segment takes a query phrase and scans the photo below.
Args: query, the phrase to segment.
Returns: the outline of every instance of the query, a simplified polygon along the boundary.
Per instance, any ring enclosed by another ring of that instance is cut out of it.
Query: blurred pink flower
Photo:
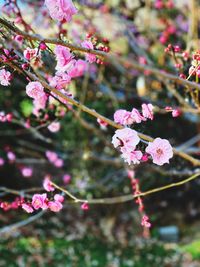
[[[138,123],[142,123],[141,122],[146,120],[146,118],[144,118],[136,108],[133,108],[131,112],[131,115],[134,121],[134,122]]]
[[[67,74],[63,72],[57,72],[55,76],[51,78],[53,79],[50,80],[50,86],[51,86],[58,89],[62,89],[66,87],[70,82],[71,81],[71,77]]]
[[[33,169],[29,167],[23,167],[21,170],[22,175],[25,177],[31,177],[33,173]]]
[[[8,159],[11,161],[15,161],[16,157],[16,155],[11,151],[10,150],[7,154]]]
[[[153,162],[154,163],[161,166],[162,165],[166,163],[169,163],[169,159],[173,157],[173,151],[172,147],[169,142],[168,140],[159,138],[155,138],[153,142],[149,142],[148,146],[147,146],[145,151],[152,156]]]
[[[54,191],[55,189],[51,182],[51,181],[48,175],[46,176],[45,177],[45,178],[43,182],[43,188],[48,192]]]
[[[121,109],[117,110],[114,114],[114,120],[115,122],[125,126],[130,125],[134,123],[134,120],[132,116],[132,113],[128,111]]]
[[[64,184],[68,184],[71,180],[71,175],[67,174],[66,173],[63,177],[63,182]]]
[[[66,71],[69,67],[70,66],[69,64],[73,58],[73,55],[71,53],[69,48],[58,45],[57,44],[54,51],[55,53],[57,62],[56,69],[57,70],[61,72],[62,72]]]
[[[23,209],[28,213],[32,213],[34,211],[31,205],[26,203],[23,203],[22,205],[22,209]]]
[[[47,194],[45,193],[43,194],[34,194],[32,198],[32,205],[35,210],[39,210],[37,209],[42,208],[44,210],[48,208],[47,201]]]
[[[5,163],[4,159],[0,157],[0,166],[3,166]]]
[[[35,57],[37,56],[38,50],[37,48],[32,49],[28,47],[24,50],[23,54],[24,56],[27,60],[30,60]]]
[[[40,100],[39,99],[44,97],[45,93],[44,92],[44,88],[41,83],[36,81],[37,82],[29,82],[27,86],[26,87],[26,92],[28,96],[34,99]]]
[[[63,196],[59,194],[55,194],[54,196],[54,200],[62,203],[64,200],[64,196]]]
[[[58,168],[64,167],[63,166],[64,163],[63,160],[59,158],[54,162],[54,166]]]
[[[60,123],[58,122],[52,122],[51,125],[50,123],[48,127],[47,127],[49,131],[53,132],[54,133],[59,131],[60,129]]]
[[[81,45],[83,47],[89,49],[94,49],[94,47],[91,41],[90,40],[86,40],[82,42]],[[90,53],[86,53],[86,60],[90,63],[92,63],[96,61],[96,55]]]
[[[144,104],[146,103],[142,104],[142,113],[143,117],[147,118],[151,120],[153,120],[154,116],[153,115],[153,105],[151,104]]]
[[[59,212],[63,207],[62,203],[59,201],[49,201],[48,203],[48,207],[51,211],[55,212]]]
[[[78,12],[73,3],[72,0],[45,0],[45,4],[47,7],[49,11],[50,15],[52,18],[52,19],[60,21],[66,20],[68,23],[72,18],[72,16]]]
[[[78,77],[82,76],[87,69],[88,65],[86,61],[80,59],[76,61],[75,59],[73,62],[73,64],[68,71],[69,76],[72,78]]]
[[[56,153],[52,151],[46,151],[46,153],[45,153],[47,158],[48,158],[49,161],[53,163],[55,161],[59,158],[58,157],[57,153]]]

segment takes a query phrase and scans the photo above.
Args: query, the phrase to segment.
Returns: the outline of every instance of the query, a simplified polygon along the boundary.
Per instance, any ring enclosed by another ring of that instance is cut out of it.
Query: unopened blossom
[[[98,117],[97,121],[103,130],[106,130],[108,125],[108,123],[106,121],[102,120],[99,118]]]
[[[46,176],[43,182],[43,188],[48,192],[54,191],[55,189],[51,182],[50,178],[48,177],[50,176]]]
[[[45,94],[44,92],[44,88],[41,83],[36,81],[37,82],[29,82],[27,86],[26,87],[26,92],[28,96],[34,99],[35,99],[39,100],[42,96],[43,98]]]
[[[122,149],[121,147],[122,157],[126,163],[127,162],[130,166],[131,163],[135,164],[139,164],[141,159],[142,159],[142,155],[143,155],[141,151],[137,150],[134,150],[126,149],[126,147],[122,147]]]
[[[153,105],[151,104],[144,104],[146,103],[142,104],[142,113],[143,117],[148,119],[153,120],[154,116],[153,115]]]
[[[59,212],[63,207],[62,203],[59,201],[49,201],[48,203],[48,207],[51,211],[55,212]]]
[[[28,60],[30,60],[36,57],[38,52],[38,49],[36,48],[32,49],[32,48],[27,47],[24,51],[23,53],[25,58]]]
[[[71,180],[71,175],[67,174],[66,173],[63,177],[63,182],[65,185],[68,184]]]
[[[141,122],[146,120],[146,118],[144,118],[136,108],[133,108],[131,112],[131,115],[134,121],[134,122],[138,123],[142,123]]]
[[[28,213],[32,213],[34,211],[31,205],[26,203],[23,203],[22,205],[22,209],[23,209]]]
[[[69,70],[68,71],[69,76],[72,78],[79,77],[83,75],[87,69],[88,67],[88,65],[86,61],[79,59],[80,60],[75,60],[73,63],[73,64]]]
[[[154,163],[160,166],[161,166],[166,163],[169,163],[169,159],[173,157],[173,151],[172,147],[169,142],[168,140],[159,138],[155,138],[153,142],[149,142],[148,146],[147,146],[145,151],[152,156],[153,162]]]
[[[147,228],[150,228],[151,227],[151,223],[149,221],[149,217],[147,215],[143,215],[141,223],[141,225]]]
[[[140,141],[140,139],[136,131],[129,128],[122,128],[124,129],[120,129],[116,130],[114,135],[112,139],[112,143],[116,149],[118,147],[123,147],[123,146],[127,148],[127,149],[131,149],[134,150],[136,146]]]
[[[32,198],[32,205],[35,210],[38,210],[40,208],[44,210],[48,208],[47,201],[47,194],[45,193],[43,194],[34,194]]]
[[[10,150],[7,154],[8,159],[11,161],[15,161],[16,157],[16,155],[11,151]]]
[[[81,209],[84,210],[89,210],[89,206],[87,202],[85,202],[81,205]]]
[[[52,122],[51,125],[50,123],[48,127],[47,127],[49,131],[54,132],[52,133],[57,132],[60,130],[60,123],[58,122]]]
[[[12,78],[12,74],[8,71],[4,70],[6,69],[1,69],[0,72],[0,84],[4,86],[6,86],[10,85],[10,82]]]
[[[77,13],[78,12],[72,1],[73,0],[45,0],[45,4],[47,7],[49,11],[50,15],[54,20],[61,21],[66,20],[67,22],[71,21],[73,15]]]
[[[94,49],[94,47],[91,41],[90,40],[86,40],[82,42],[81,45],[83,47],[89,49]],[[86,53],[86,60],[90,63],[92,63],[96,61],[96,55],[90,53]]]
[[[54,52],[56,56],[57,65],[56,66],[56,70],[61,72],[65,72],[70,66],[69,64],[73,58],[73,57],[72,53],[71,53],[69,48],[63,46],[57,45],[56,46]]]
[[[181,114],[181,110],[179,109],[174,109],[172,112],[172,117],[179,117]]]
[[[21,170],[22,175],[25,177],[31,177],[33,173],[33,169],[29,167],[23,167]]]
[[[58,168],[59,168],[63,167],[64,163],[62,159],[58,158],[54,163],[54,166]]]

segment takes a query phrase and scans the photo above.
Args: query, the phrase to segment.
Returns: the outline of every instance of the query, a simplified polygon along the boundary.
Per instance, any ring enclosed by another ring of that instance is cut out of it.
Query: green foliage
[[[195,241],[182,247],[182,251],[186,252],[190,254],[191,254],[192,258],[195,260],[200,260],[200,240],[196,240],[198,241]]]

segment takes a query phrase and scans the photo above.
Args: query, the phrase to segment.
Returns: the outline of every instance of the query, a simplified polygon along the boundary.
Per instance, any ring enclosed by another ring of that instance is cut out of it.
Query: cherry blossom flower
[[[53,162],[57,160],[58,158],[58,156],[56,152],[50,151],[46,151],[45,155],[46,153],[46,156],[50,162]]]
[[[23,209],[28,213],[32,213],[34,211],[31,205],[26,203],[23,203],[22,205],[22,209]]]
[[[66,87],[70,82],[71,81],[71,77],[66,73],[62,72],[56,72],[56,74],[50,81],[50,86],[54,87],[58,89],[62,89]]]
[[[48,207],[51,211],[55,212],[59,212],[63,207],[62,203],[59,201],[49,201],[48,203]]]
[[[66,20],[68,23],[72,18],[72,16],[78,12],[73,3],[72,0],[45,0],[45,4],[47,7],[49,11],[50,15],[52,18],[52,19],[60,21]]]
[[[49,176],[47,176],[49,175],[45,176],[45,178],[43,182],[43,186],[46,191],[49,192],[56,190],[55,189],[50,180]]]
[[[62,203],[63,201],[64,203],[64,196],[63,196],[59,194],[55,194],[54,196],[54,200]]]
[[[63,167],[64,163],[62,159],[58,158],[54,163],[54,166],[58,168],[59,168]]]
[[[5,163],[4,159],[0,157],[0,166],[3,166]]]
[[[144,118],[149,118],[147,119],[153,120],[154,116],[153,115],[153,105],[151,104],[144,104],[146,103],[142,104],[142,114]]]
[[[106,130],[108,125],[108,123],[106,121],[102,120],[99,118],[98,117],[97,121],[99,124],[102,130]]]
[[[86,61],[79,59],[80,60],[75,61],[77,60],[73,61],[73,65],[71,67],[68,71],[69,76],[72,78],[78,77],[82,76],[87,69],[88,67],[88,65]]]
[[[81,205],[81,209],[84,210],[89,210],[89,206],[87,202],[85,202]]]
[[[63,182],[65,185],[68,184],[71,180],[71,175],[67,174],[66,173],[63,177]]]
[[[82,42],[81,45],[83,47],[89,49],[94,49],[94,47],[91,41],[90,40],[86,40]],[[86,60],[90,63],[92,63],[96,61],[96,55],[90,53],[86,53]]]
[[[39,210],[37,209],[42,208],[44,210],[48,208],[47,201],[47,194],[45,193],[43,194],[34,194],[32,198],[32,205],[35,210]]]
[[[138,123],[142,123],[141,122],[146,120],[146,118],[144,118],[136,108],[133,108],[131,112],[131,115],[134,121],[134,122]]]
[[[116,149],[118,147],[123,147],[123,146],[127,148],[127,149],[134,150],[136,146],[140,141],[140,139],[136,131],[129,128],[123,128],[125,129],[120,129],[115,131],[115,134],[112,139],[112,143]]]
[[[121,109],[117,110],[114,114],[114,120],[115,122],[120,124],[126,126],[133,124],[135,120],[133,119],[132,114],[132,113],[123,109]]]
[[[38,52],[38,49],[36,48],[33,49],[28,47],[24,50],[23,54],[24,56],[27,60],[30,60],[36,57]],[[39,54],[38,55],[39,57]]]
[[[46,128],[50,129],[48,130],[54,133],[59,131],[60,129],[60,123],[58,122],[52,122],[51,125],[50,123],[48,127]]]
[[[10,81],[12,78],[12,76],[10,72],[5,70],[6,69],[1,69],[0,72],[0,84],[4,86],[6,86],[10,85]]]
[[[127,147],[122,147],[121,149],[122,155],[122,157],[126,163],[127,162],[130,166],[131,163],[135,164],[139,164],[141,159],[142,159],[142,155],[143,155],[141,151],[137,150],[130,150],[125,148]]]
[[[8,159],[11,161],[15,161],[16,157],[16,155],[11,151],[10,150],[7,154]]]
[[[145,151],[152,156],[153,162],[154,163],[160,166],[161,166],[166,163],[169,163],[169,159],[173,157],[173,151],[172,147],[169,142],[168,140],[159,138],[155,138],[153,142],[149,142],[148,146],[147,146]]]
[[[71,53],[69,48],[58,45],[57,44],[54,51],[55,53],[57,62],[56,69],[57,70],[61,72],[65,72],[70,66],[70,64],[69,64],[72,60],[73,59],[73,55]]]
[[[43,98],[45,93],[44,90],[44,88],[41,83],[36,81],[37,82],[29,82],[27,86],[26,87],[26,92],[28,96],[34,99],[35,99],[39,100],[42,96]]]
[[[21,170],[22,175],[25,177],[31,177],[33,173],[33,169],[29,167],[23,167]]]
[[[172,112],[172,117],[179,117],[181,114],[181,110],[179,109],[174,109]]]

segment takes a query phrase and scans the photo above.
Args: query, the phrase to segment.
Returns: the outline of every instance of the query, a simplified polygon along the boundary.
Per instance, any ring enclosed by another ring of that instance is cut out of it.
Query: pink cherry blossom
[[[48,203],[48,207],[51,211],[55,212],[59,212],[63,207],[62,203],[59,201],[49,201]]]
[[[112,143],[116,149],[118,147],[123,147],[123,146],[127,148],[127,149],[131,149],[134,150],[136,146],[140,141],[140,139],[136,131],[129,128],[125,128],[114,131],[116,132],[112,139]]]
[[[59,131],[60,129],[60,123],[58,122],[52,122],[51,125],[50,123],[48,127],[46,128],[50,129],[48,130],[54,133]]]
[[[121,109],[117,110],[114,114],[114,120],[115,122],[125,126],[133,124],[135,120],[133,119],[132,114],[131,112]]]
[[[29,167],[23,167],[21,170],[22,175],[25,177],[31,177],[33,173],[33,169]]]
[[[59,168],[63,167],[64,163],[62,159],[58,158],[54,163],[54,166],[58,168]]]
[[[155,138],[153,142],[149,142],[148,146],[147,146],[145,151],[152,156],[153,162],[154,163],[160,166],[161,166],[166,163],[169,163],[169,159],[173,157],[173,151],[172,147],[169,142],[168,140],[159,138]]]
[[[15,161],[16,157],[16,155],[11,151],[10,150],[7,154],[8,159],[11,161]]]
[[[142,114],[144,118],[149,118],[147,119],[153,120],[154,116],[153,115],[153,105],[151,104],[144,104],[146,103],[142,104]]]
[[[53,162],[57,160],[58,158],[58,157],[57,153],[56,153],[52,151],[46,151],[45,155],[46,153],[46,156],[50,162]]]
[[[55,194],[54,196],[54,200],[62,203],[63,201],[64,203],[64,196],[63,196],[59,194]]]
[[[88,67],[88,65],[86,61],[80,59],[76,61],[75,59],[73,62],[73,64],[69,70],[68,73],[71,78],[79,77],[82,76],[87,69]]]
[[[0,166],[3,166],[5,163],[4,159],[0,157]]]
[[[10,85],[10,81],[12,78],[12,76],[10,72],[5,70],[6,69],[1,69],[0,72],[0,84],[4,86],[6,86]]]
[[[69,48],[58,45],[55,48],[54,52],[55,52],[57,62],[56,69],[57,70],[61,72],[63,72],[67,70],[70,66],[70,64],[69,64],[72,60],[73,59],[73,55],[71,53]]]
[[[131,112],[131,115],[134,121],[134,122],[138,123],[142,123],[141,122],[146,120],[146,118],[144,118],[136,108],[133,108]]]
[[[24,50],[24,52],[23,53],[25,58],[28,60],[30,60],[37,56],[38,50],[37,48],[32,49],[28,47]]]
[[[39,210],[37,209],[42,208],[44,210],[48,208],[47,201],[47,194],[45,193],[43,194],[34,194],[32,198],[32,205],[35,210]]]
[[[125,148],[127,147],[123,147],[121,148],[122,156],[122,157],[126,163],[127,162],[130,166],[131,163],[135,164],[139,164],[143,154],[142,153],[141,151],[137,150],[130,150]]]
[[[50,15],[52,18],[52,19],[60,21],[66,20],[68,23],[72,18],[72,16],[78,12],[73,3],[72,0],[45,0],[45,4],[47,7],[49,11]]]
[[[64,184],[68,184],[71,180],[71,175],[67,174],[66,173],[63,177],[63,182]]]
[[[94,47],[91,41],[90,40],[86,40],[81,43],[82,47],[89,49],[94,49]],[[96,55],[90,53],[86,53],[86,60],[90,63],[92,63],[96,61]]]
[[[179,117],[181,114],[181,110],[179,109],[174,109],[172,112],[172,117]]]
[[[28,213],[32,213],[34,211],[31,205],[26,203],[23,203],[22,205],[22,209],[23,209]]]
[[[36,81],[37,82],[29,82],[27,86],[26,87],[26,92],[28,96],[34,99],[40,100],[39,99],[42,97],[44,97],[44,88],[41,83]]]
[[[89,210],[89,206],[87,202],[85,202],[81,205],[81,209],[84,210]]]
[[[62,89],[66,87],[70,82],[71,81],[71,77],[66,73],[62,72],[57,72],[55,76],[50,80],[50,86],[54,87],[58,89]]]
[[[45,176],[45,178],[43,182],[43,186],[46,191],[49,192],[56,190],[55,189],[50,180],[49,176],[47,176],[49,175]]]

